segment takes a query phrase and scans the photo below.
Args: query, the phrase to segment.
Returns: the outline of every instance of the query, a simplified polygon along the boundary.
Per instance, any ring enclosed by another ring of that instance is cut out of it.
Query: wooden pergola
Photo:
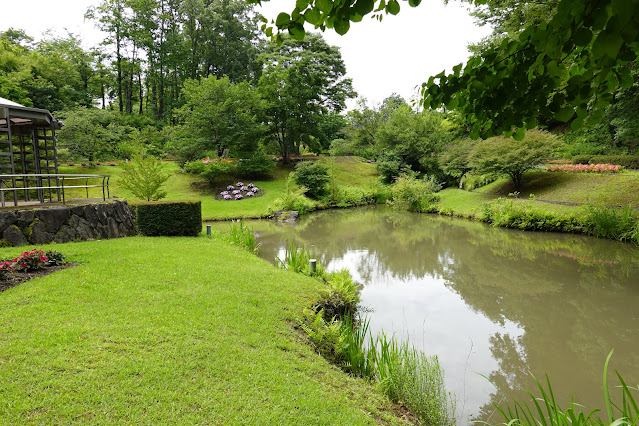
[[[50,202],[54,196],[60,201],[60,193],[55,187],[59,187],[56,142],[55,132],[61,128],[62,124],[53,118],[50,112],[46,110],[26,107],[0,97],[0,188],[25,188],[21,190],[11,190],[16,205],[18,201],[18,193],[22,193],[21,200],[30,201],[30,194],[33,190],[37,191],[37,198],[40,202],[44,202],[45,192]],[[4,190],[1,194],[4,205]]]

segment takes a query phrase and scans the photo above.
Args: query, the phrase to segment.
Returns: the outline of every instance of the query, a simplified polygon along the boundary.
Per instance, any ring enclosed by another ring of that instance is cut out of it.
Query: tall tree
[[[323,116],[330,113],[343,111],[346,99],[354,96],[351,79],[345,77],[346,70],[338,48],[328,45],[320,35],[311,34],[303,41],[297,41],[290,38],[284,38],[282,45],[271,43],[263,57],[265,68],[259,82],[259,87],[266,104],[265,122],[267,123],[271,140],[276,143],[285,162],[289,161],[289,155],[299,152],[300,146],[304,145],[318,149],[321,136],[320,124]]]
[[[258,143],[264,134],[264,128],[259,120],[262,102],[256,90],[246,82],[234,84],[226,77],[219,79],[213,76],[200,80],[187,80],[183,92],[186,104],[176,112],[180,121],[182,137],[176,143],[175,150],[181,161],[191,161],[215,153],[219,154],[225,149],[229,149],[233,156],[242,157],[248,156],[258,150]]]

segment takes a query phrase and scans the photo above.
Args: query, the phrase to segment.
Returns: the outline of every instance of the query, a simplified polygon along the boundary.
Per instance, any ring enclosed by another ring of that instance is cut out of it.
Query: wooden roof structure
[[[28,175],[54,175],[58,174],[56,141],[55,132],[61,128],[62,123],[53,118],[48,110],[26,107],[6,99],[0,97],[0,187],[27,188],[30,181],[37,180],[37,187],[50,186],[58,186],[54,178],[32,177]],[[29,201],[31,191],[24,189],[23,193],[25,201]],[[37,198],[44,202],[43,190],[39,190]],[[16,204],[19,191],[12,191]],[[42,182],[48,180],[53,179],[53,182]],[[11,175],[3,179],[2,175]],[[48,194],[50,200],[52,194]]]

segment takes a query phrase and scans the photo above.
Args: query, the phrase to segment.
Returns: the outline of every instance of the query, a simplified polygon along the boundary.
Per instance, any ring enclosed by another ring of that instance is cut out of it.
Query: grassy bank
[[[549,173],[546,177],[537,171],[521,190],[520,198],[510,197],[506,198],[504,192],[509,190],[509,184],[501,180],[482,188],[478,193],[449,188],[437,193],[440,197],[435,210],[441,214],[462,217],[484,221],[496,226],[537,231],[554,231],[586,234],[618,240],[639,243],[639,214],[631,208],[639,206],[639,192],[634,189],[639,181],[636,177],[613,179],[618,176],[561,176],[557,179]],[[540,182],[547,182],[541,197],[532,192],[532,188],[540,189]],[[563,203],[582,203],[585,205],[568,205]],[[521,198],[526,193],[530,194],[528,198]],[[587,200],[600,200],[591,203]],[[549,203],[546,197],[552,197]]]
[[[38,423],[55,424],[87,423],[98,424],[127,423],[131,424],[204,423],[372,424],[379,422],[399,423],[386,399],[367,384],[348,377],[313,352],[291,325],[320,290],[317,281],[276,269],[264,261],[220,240],[203,238],[135,238],[55,245],[79,266],[54,273],[0,293],[0,424]],[[0,249],[0,257],[11,257],[22,250]]]
[[[599,174],[555,172],[548,172],[537,170],[526,174],[521,188],[517,189],[510,179],[500,179],[476,191],[484,193],[501,196],[505,196],[518,190],[521,198],[528,198],[532,195],[539,199],[584,204],[602,204],[610,206],[623,206],[631,204],[639,208],[639,173],[633,172],[626,172],[618,174]]]
[[[252,182],[262,190],[263,196],[244,199],[240,201],[223,201],[215,199],[216,195],[228,185],[237,183],[237,179],[231,178],[220,182],[219,187],[211,187],[202,179],[196,176],[184,173],[174,162],[164,162],[165,171],[170,175],[164,189],[167,193],[166,200],[196,199],[201,200],[203,220],[224,220],[240,218],[258,218],[270,216],[269,207],[273,206],[276,199],[283,195],[286,178],[294,169],[293,165],[287,165],[279,164],[269,179],[257,180],[248,180],[244,179],[245,183]],[[340,185],[358,189],[369,192],[377,187],[377,172],[374,164],[369,164],[359,158],[353,157],[329,157],[319,161],[333,161],[336,181]],[[99,165],[95,168],[61,165],[59,173],[78,173],[107,174],[111,175],[110,187],[112,196],[130,200],[136,200],[134,196],[120,185],[122,168],[118,166]],[[85,198],[86,194],[83,189],[67,191],[67,197]],[[90,193],[91,197],[98,198],[102,196],[101,189],[93,188]]]

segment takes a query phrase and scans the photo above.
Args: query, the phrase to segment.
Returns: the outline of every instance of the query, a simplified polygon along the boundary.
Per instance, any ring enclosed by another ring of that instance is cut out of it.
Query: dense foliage
[[[305,162],[298,163],[295,168],[294,178],[297,185],[305,188],[308,194],[314,198],[318,198],[327,193],[327,186],[329,182],[329,170],[327,165],[318,161],[303,161]]]
[[[150,236],[197,236],[201,232],[202,226],[201,201],[160,201],[158,202],[147,202],[131,203],[132,210],[135,217],[136,225],[141,235]]]
[[[554,11],[554,2],[540,14],[537,22],[520,22],[528,25],[516,37],[503,39],[500,43],[487,43],[480,52],[466,63],[455,66],[452,74],[441,73],[431,77],[423,87],[423,108],[443,108],[459,110],[471,127],[471,136],[484,138],[505,133],[521,141],[527,129],[537,127],[537,116],[542,115],[563,122],[571,122],[572,129],[580,129],[584,124],[595,125],[601,121],[617,90],[630,88],[634,83],[628,65],[637,59],[639,35],[639,1],[598,0],[559,0]],[[363,1],[341,0],[333,2],[318,0],[297,2],[292,13],[280,13],[274,24],[280,31],[287,30],[293,38],[303,39],[305,34],[303,24],[307,22],[320,29],[333,28],[338,34],[345,34],[350,29],[350,22],[357,22],[370,13],[381,20],[382,13],[398,14],[401,8],[397,0]],[[483,0],[470,0],[472,4],[503,5],[497,8],[504,15],[510,11],[508,3]],[[421,0],[409,0],[409,6],[418,6]],[[264,24],[268,34],[273,34],[273,27]],[[507,17],[502,22],[515,22]]]

